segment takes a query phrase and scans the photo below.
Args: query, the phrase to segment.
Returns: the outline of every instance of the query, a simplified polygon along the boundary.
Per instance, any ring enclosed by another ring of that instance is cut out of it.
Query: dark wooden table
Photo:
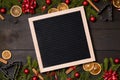
[[[35,52],[32,39],[28,22],[28,18],[32,16],[30,15],[27,14],[23,15],[18,18],[14,18],[10,15],[4,15],[5,17],[5,21],[0,21],[0,54],[3,50],[7,49],[11,50],[12,54],[12,59],[8,61],[10,62],[8,63],[15,61],[19,61],[26,62],[26,57],[29,55],[33,57],[34,58],[36,58]],[[113,21],[109,22],[104,22],[98,19],[97,22],[93,23],[92,24],[89,20],[88,22],[92,39],[93,44],[96,57],[96,60],[100,62],[103,61],[103,60],[105,57],[120,58],[120,11],[117,11],[115,8],[113,11]],[[16,20],[18,20],[18,23],[15,23]],[[34,16],[36,15],[31,15]]]

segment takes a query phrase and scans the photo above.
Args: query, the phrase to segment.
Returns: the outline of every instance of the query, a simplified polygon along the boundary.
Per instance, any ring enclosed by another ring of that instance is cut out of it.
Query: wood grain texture
[[[22,15],[22,16],[16,19],[9,15],[4,15],[5,17],[5,21],[0,21],[0,53],[5,49],[8,49],[12,51],[13,55],[12,59],[8,62],[10,63],[14,61],[21,61],[26,62],[26,57],[29,55],[33,57],[33,58],[37,58],[36,57],[35,53],[32,39],[30,31],[28,22],[28,18],[32,16],[27,14],[26,15]],[[98,21],[94,23],[92,23],[89,21],[88,20],[91,35],[94,48],[97,60],[100,61],[101,61],[105,58],[103,57],[111,57],[115,58],[118,57],[120,58],[120,25],[120,12],[118,11],[114,8],[113,17],[113,21],[111,22],[104,22],[100,20],[96,20]],[[18,19],[18,23],[17,24],[13,23]],[[37,15],[32,15],[35,16]]]

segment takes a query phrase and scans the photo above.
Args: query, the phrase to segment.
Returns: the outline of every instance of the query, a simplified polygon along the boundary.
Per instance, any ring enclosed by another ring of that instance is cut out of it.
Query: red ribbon
[[[35,11],[34,10],[36,7],[36,0],[24,0],[22,4],[22,9],[23,13],[29,13],[33,14]]]
[[[104,80],[118,80],[118,73],[117,75],[116,71],[109,70],[111,71],[106,71],[103,76]]]

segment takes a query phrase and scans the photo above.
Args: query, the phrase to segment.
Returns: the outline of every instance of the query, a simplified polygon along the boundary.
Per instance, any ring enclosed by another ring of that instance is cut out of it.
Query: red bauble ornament
[[[37,76],[33,76],[32,79],[33,80],[38,80],[38,77]]]
[[[52,2],[51,0],[46,0],[46,4],[50,5]]]
[[[72,78],[67,78],[67,80],[72,80]]]
[[[119,58],[115,58],[117,59],[114,59],[114,63],[117,64],[119,64],[120,63],[120,59]]]
[[[96,17],[92,16],[91,15],[90,20],[91,22],[95,22],[96,21]]]
[[[41,10],[43,11],[46,10],[46,6],[42,6]]]
[[[80,73],[78,72],[77,71],[74,75],[74,77],[79,78],[80,77]]]
[[[99,2],[99,0],[94,0],[94,2]]]
[[[88,1],[84,0],[82,4],[85,6],[88,6],[89,2],[88,4]]]
[[[30,70],[29,72],[29,69],[25,68],[27,69],[24,69],[24,73],[27,74],[29,74]]]
[[[67,4],[70,4],[71,1],[69,0],[65,0],[66,5]]]
[[[0,8],[0,13],[4,13],[2,14],[6,13],[6,9],[4,8]]]

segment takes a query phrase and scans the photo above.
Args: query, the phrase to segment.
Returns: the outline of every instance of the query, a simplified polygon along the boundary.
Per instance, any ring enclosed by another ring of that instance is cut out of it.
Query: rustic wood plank
[[[111,30],[113,29],[109,30],[101,30],[97,29],[99,30],[92,30],[91,33],[93,43],[95,50],[120,50],[120,39],[119,34],[120,36],[120,30]]]

